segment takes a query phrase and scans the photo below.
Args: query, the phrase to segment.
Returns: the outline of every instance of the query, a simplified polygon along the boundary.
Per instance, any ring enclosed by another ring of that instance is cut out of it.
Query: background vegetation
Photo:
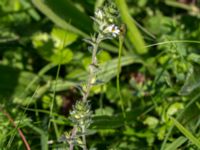
[[[87,136],[88,147],[92,150],[101,150],[105,149],[112,150],[174,150],[178,149],[185,150],[195,150],[200,149],[200,105],[199,101],[200,97],[200,18],[199,1],[191,0],[148,0],[130,1],[115,0],[123,22],[127,27],[127,32],[121,58],[122,69],[120,75],[120,85],[123,103],[119,99],[119,93],[117,93],[116,82],[118,51],[118,40],[104,42],[101,46],[102,51],[98,55],[100,70],[97,75],[100,84],[93,88],[90,95],[90,102],[93,112],[93,122]],[[68,149],[68,144],[62,134],[72,129],[72,125],[68,118],[69,112],[76,100],[82,99],[78,86],[83,84],[87,78],[87,68],[91,60],[90,47],[81,39],[86,38],[95,32],[95,28],[91,18],[94,14],[94,10],[103,5],[104,0],[60,0],[56,1],[52,0],[0,0],[0,129],[0,149],[4,150],[11,149],[26,149],[22,139],[24,135],[31,150]],[[126,117],[124,119],[121,108],[124,104]]]

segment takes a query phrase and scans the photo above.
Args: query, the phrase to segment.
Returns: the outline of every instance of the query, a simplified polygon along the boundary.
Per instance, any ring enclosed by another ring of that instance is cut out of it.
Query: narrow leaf
[[[60,0],[55,2],[54,0],[43,0],[45,1],[37,0],[32,0],[33,4],[44,14],[52,21],[57,25],[62,28],[73,32],[85,37],[87,37],[87,34],[85,33],[90,33],[92,29],[92,22],[88,16],[78,10],[74,5],[74,4],[69,1],[64,0]]]
[[[182,131],[182,135],[183,134],[194,144],[199,148],[200,148],[200,140],[198,140],[195,136],[194,137],[190,131],[189,131],[183,126],[175,119],[173,118],[171,118],[175,125],[179,130],[181,133]]]
[[[187,141],[187,139],[185,137],[181,136],[178,138],[165,148],[165,150],[177,150],[178,148],[179,147]]]
[[[123,0],[116,0],[116,3],[120,11],[122,19],[127,26],[128,31],[126,32],[128,32],[128,36],[130,40],[134,46],[137,52],[137,53],[142,54],[147,53],[147,48],[145,47],[145,43],[142,36],[141,35],[138,29],[135,24],[134,20],[133,19],[128,11],[129,10],[127,5],[125,1]]]

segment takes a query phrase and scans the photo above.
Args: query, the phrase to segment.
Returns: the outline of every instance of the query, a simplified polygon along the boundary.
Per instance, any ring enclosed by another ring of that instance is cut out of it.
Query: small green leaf
[[[54,35],[54,39],[55,41],[52,40],[48,34],[44,33],[39,33],[33,36],[33,44],[34,46],[37,50],[40,55],[46,60],[51,62],[55,64],[63,64],[67,63],[71,61],[73,57],[73,52],[69,49],[67,48],[63,49],[63,44],[62,42],[64,41],[65,46],[71,43],[76,39],[75,35],[72,35],[75,37],[73,37],[68,41],[64,39],[67,39],[63,36],[65,36],[65,32],[60,30],[55,31],[51,33]]]
[[[171,105],[170,106],[167,111],[167,114],[170,116],[175,115],[173,114],[177,113],[177,111],[184,108],[184,107],[183,103],[177,102],[176,102]]]
[[[155,128],[158,124],[159,122],[157,118],[153,116],[149,116],[142,122],[147,125],[151,128]]]
[[[71,61],[73,57],[73,52],[69,49],[60,49],[62,50],[57,50],[57,51],[53,56],[52,54],[51,60],[53,63],[58,64],[65,64]]]
[[[71,44],[76,41],[76,40],[78,36],[77,34],[67,31],[57,27],[54,27],[51,33],[51,35],[55,43],[55,47],[59,49],[63,49],[62,48],[67,46]]]

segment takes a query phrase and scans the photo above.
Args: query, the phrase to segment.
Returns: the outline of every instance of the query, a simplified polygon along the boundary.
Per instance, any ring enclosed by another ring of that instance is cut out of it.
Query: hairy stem
[[[101,34],[99,34],[96,39],[94,44],[93,45],[92,55],[92,59],[91,63],[89,67],[89,76],[87,81],[85,94],[83,96],[83,102],[86,102],[88,98],[93,82],[92,84],[94,77],[95,79],[95,74],[94,69],[97,65],[97,60],[96,56],[99,45],[99,44],[101,41]],[[82,130],[83,135],[82,136],[83,146],[83,150],[87,150],[87,146],[85,132],[86,128],[85,130],[85,126],[83,126],[81,130]]]
[[[86,102],[90,92],[90,90],[92,86],[92,81],[95,76],[94,72],[93,72],[92,68],[88,68],[90,69],[90,73],[88,79],[86,87],[86,89],[85,93],[83,97],[83,101]],[[96,42],[93,46],[92,55],[92,61],[90,65],[90,67],[98,65],[97,64],[97,60],[96,55],[100,41],[100,36],[99,34],[96,40]]]
[[[96,38],[93,44],[92,56],[92,60],[90,65],[89,66],[89,72],[88,79],[86,85],[86,89],[84,89],[82,101],[86,104],[91,88],[92,88],[93,80],[95,77],[95,70],[94,70],[97,65],[97,60],[96,56],[99,44],[100,43],[102,39],[101,40],[101,35],[99,34]],[[82,136],[83,146],[83,150],[87,150],[87,145],[85,131],[86,133],[86,126],[84,125],[82,126],[81,127]],[[73,131],[70,138],[73,140],[76,135],[77,130],[78,130],[77,126],[74,126]],[[70,143],[70,148],[68,149],[73,150],[74,148],[74,147],[73,143]]]
[[[83,144],[83,150],[87,150],[86,140],[85,131],[85,126],[83,126],[82,129],[82,135],[83,133],[82,138],[84,146]]]

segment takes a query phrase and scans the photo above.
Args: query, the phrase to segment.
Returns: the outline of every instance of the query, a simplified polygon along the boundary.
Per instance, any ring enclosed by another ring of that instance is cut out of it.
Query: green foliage
[[[155,150],[198,149],[200,133],[200,101],[200,52],[200,36],[199,1],[185,3],[180,1],[170,0],[161,1],[157,0],[142,0],[138,1],[122,0],[110,1],[116,3],[119,10],[119,15],[112,8],[103,8],[108,1],[102,0],[73,0],[31,0],[0,0],[0,130],[0,150],[14,149],[18,150],[27,149],[17,129],[8,116],[12,118],[17,127],[21,130],[32,150],[63,149],[68,149],[70,142],[76,142],[72,138],[74,123],[84,123],[88,128],[84,134],[78,131],[75,149],[81,149],[82,142],[81,137],[87,135],[87,147],[92,150],[132,150],[136,149]],[[88,99],[91,102],[82,104],[80,100],[84,94],[89,72],[88,66],[91,62],[91,51],[96,41],[93,41],[97,35],[93,35],[93,40],[88,40],[89,35],[99,30],[108,39],[118,34],[118,26],[121,27],[120,33],[125,32],[123,23],[127,26],[127,33],[122,47],[120,63],[118,63],[118,48],[120,44],[118,39],[102,41],[97,50],[97,60],[95,68],[95,78]],[[94,20],[94,12],[99,8],[112,13],[113,21],[105,17]],[[110,30],[106,26],[120,22]],[[78,112],[73,112],[73,104],[77,107]],[[100,20],[102,28],[96,28]],[[84,37],[90,44],[83,42]],[[116,77],[120,83],[116,86]],[[70,111],[73,117],[70,122]],[[124,112],[120,110],[124,105]],[[102,21],[107,21],[106,25]],[[80,118],[84,114],[85,118]]]
[[[78,9],[76,7],[72,2],[68,1],[61,0],[61,1],[55,3],[53,0],[46,0],[43,2],[39,0],[33,0],[33,4],[41,11],[47,16],[56,24],[61,27],[65,29],[79,34],[83,36],[87,35],[85,33],[86,31],[86,33],[91,31],[92,23],[88,16],[83,13]]]
[[[189,140],[199,148],[200,148],[200,144],[199,140],[190,133],[190,131],[189,131],[181,125],[178,121],[173,118],[172,119],[173,121],[176,126]]]

